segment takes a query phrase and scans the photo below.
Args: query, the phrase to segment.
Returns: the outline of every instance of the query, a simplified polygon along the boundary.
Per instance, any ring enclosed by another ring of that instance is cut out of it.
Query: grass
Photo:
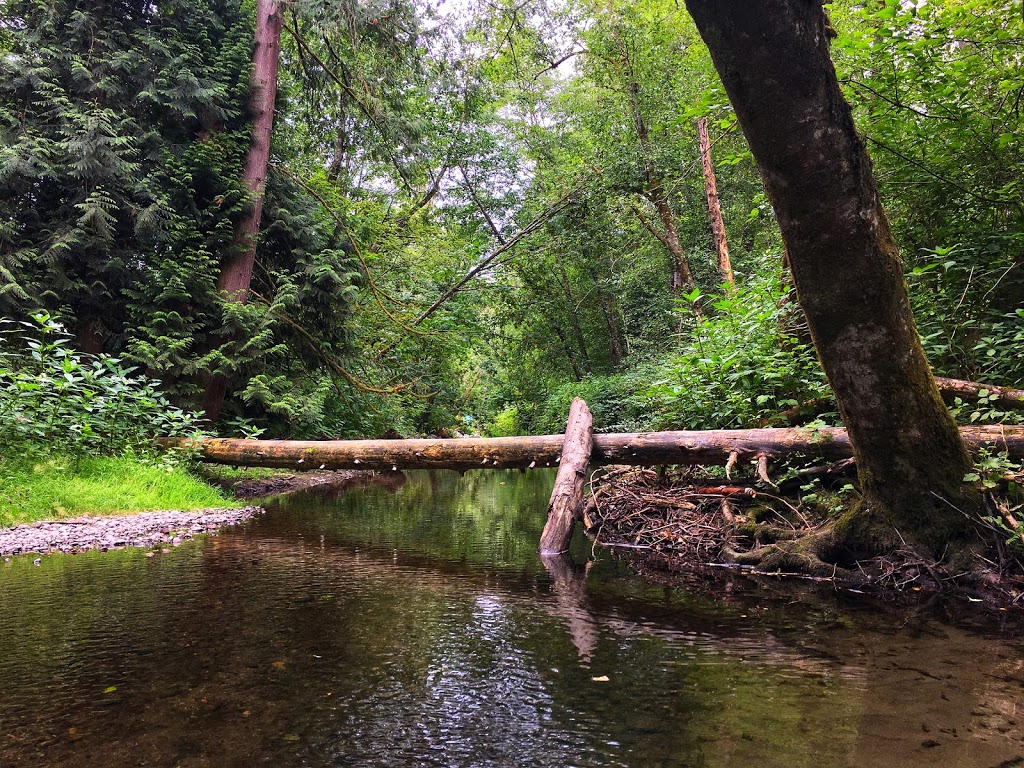
[[[214,507],[233,507],[241,504],[192,475],[183,467],[167,467],[129,455],[113,457],[96,457],[83,459],[76,471],[73,460],[60,457],[50,457],[33,460],[0,458],[0,528],[40,520],[57,520],[87,514],[107,514],[162,510],[183,510]]]

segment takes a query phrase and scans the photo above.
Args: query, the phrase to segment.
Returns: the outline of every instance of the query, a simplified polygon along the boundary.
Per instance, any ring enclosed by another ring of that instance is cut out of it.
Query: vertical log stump
[[[593,417],[583,399],[575,398],[570,407],[559,467],[548,507],[548,516],[541,538],[539,550],[542,555],[557,554],[568,550],[576,517],[581,515],[584,488],[593,445]]]

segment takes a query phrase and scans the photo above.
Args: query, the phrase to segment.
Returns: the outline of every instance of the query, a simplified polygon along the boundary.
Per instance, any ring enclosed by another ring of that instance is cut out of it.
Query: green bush
[[[802,317],[797,306],[786,300],[787,288],[777,275],[736,289],[703,305],[703,315],[698,317],[682,349],[661,361],[646,392],[656,427],[662,429],[719,429],[778,423],[780,412],[807,401],[828,397],[830,392],[812,346],[802,341],[796,331]]]
[[[72,350],[70,334],[47,312],[38,312],[28,321],[0,320],[0,455],[66,455],[78,461],[85,455],[119,455],[128,450],[142,455],[152,451],[154,436],[185,436],[198,432],[198,416],[173,406],[158,390],[158,382],[123,366],[120,359],[106,355],[85,355]]]
[[[486,437],[503,437],[514,436],[522,434],[520,422],[519,410],[517,406],[512,405],[505,408],[497,414],[485,430]]]
[[[578,382],[569,382],[559,387],[544,401],[536,421],[536,428],[543,433],[559,433],[564,431],[569,408],[574,397],[579,397],[585,400],[594,417],[594,430],[600,432],[625,432],[642,431],[651,428],[650,420],[646,417],[647,403],[643,393],[647,385],[642,373],[637,370],[628,373],[606,376],[593,376]]]

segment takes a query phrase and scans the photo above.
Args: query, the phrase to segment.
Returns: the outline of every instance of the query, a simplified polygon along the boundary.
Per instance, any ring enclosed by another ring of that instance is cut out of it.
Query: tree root
[[[753,566],[757,572],[798,574],[840,580],[846,582],[863,583],[869,579],[863,573],[845,568],[832,561],[831,555],[835,548],[835,537],[830,526],[801,535],[789,535],[786,539],[745,551],[738,551],[727,546],[722,548],[722,556],[725,561],[741,565]]]

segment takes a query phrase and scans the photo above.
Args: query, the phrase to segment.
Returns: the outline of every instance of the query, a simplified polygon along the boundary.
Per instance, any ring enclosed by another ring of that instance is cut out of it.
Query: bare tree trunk
[[[278,69],[283,13],[280,0],[258,0],[255,21],[255,35],[251,83],[250,110],[252,121],[252,136],[243,176],[243,184],[252,196],[249,204],[236,224],[232,249],[218,279],[217,289],[227,301],[243,303],[247,301],[255,259],[271,145],[278,76]],[[226,392],[226,379],[219,374],[212,377],[204,397],[203,408],[209,420],[215,420],[219,415]]]
[[[901,539],[940,553],[949,542],[963,541],[972,529],[969,516],[981,511],[980,498],[967,490],[961,481],[972,465],[953,419],[944,405],[925,358],[913,320],[900,260],[873,178],[870,159],[854,127],[851,111],[841,92],[829,54],[829,34],[820,0],[685,0],[700,33],[707,44],[761,172],[788,251],[796,289],[820,359],[835,395],[856,456],[865,503],[837,523],[836,534],[853,555],[900,545]]]
[[[85,317],[79,324],[76,340],[77,350],[85,354],[98,355],[103,352],[107,335],[106,328],[100,319],[93,317]]]
[[[719,269],[723,279],[730,287],[735,284],[724,222],[722,215],[716,180],[711,155],[711,147],[707,129],[707,118],[700,118],[697,124],[700,150],[702,161],[709,220],[718,257]]]
[[[628,84],[629,104],[636,131],[647,182],[646,196],[655,207],[665,233],[659,238],[669,252],[672,262],[671,289],[677,294],[684,288],[689,291],[693,290],[694,282],[685,253],[682,247],[675,216],[671,208],[666,191],[658,175],[650,148],[649,132],[641,112],[638,97],[639,88],[637,83],[632,80]]]

